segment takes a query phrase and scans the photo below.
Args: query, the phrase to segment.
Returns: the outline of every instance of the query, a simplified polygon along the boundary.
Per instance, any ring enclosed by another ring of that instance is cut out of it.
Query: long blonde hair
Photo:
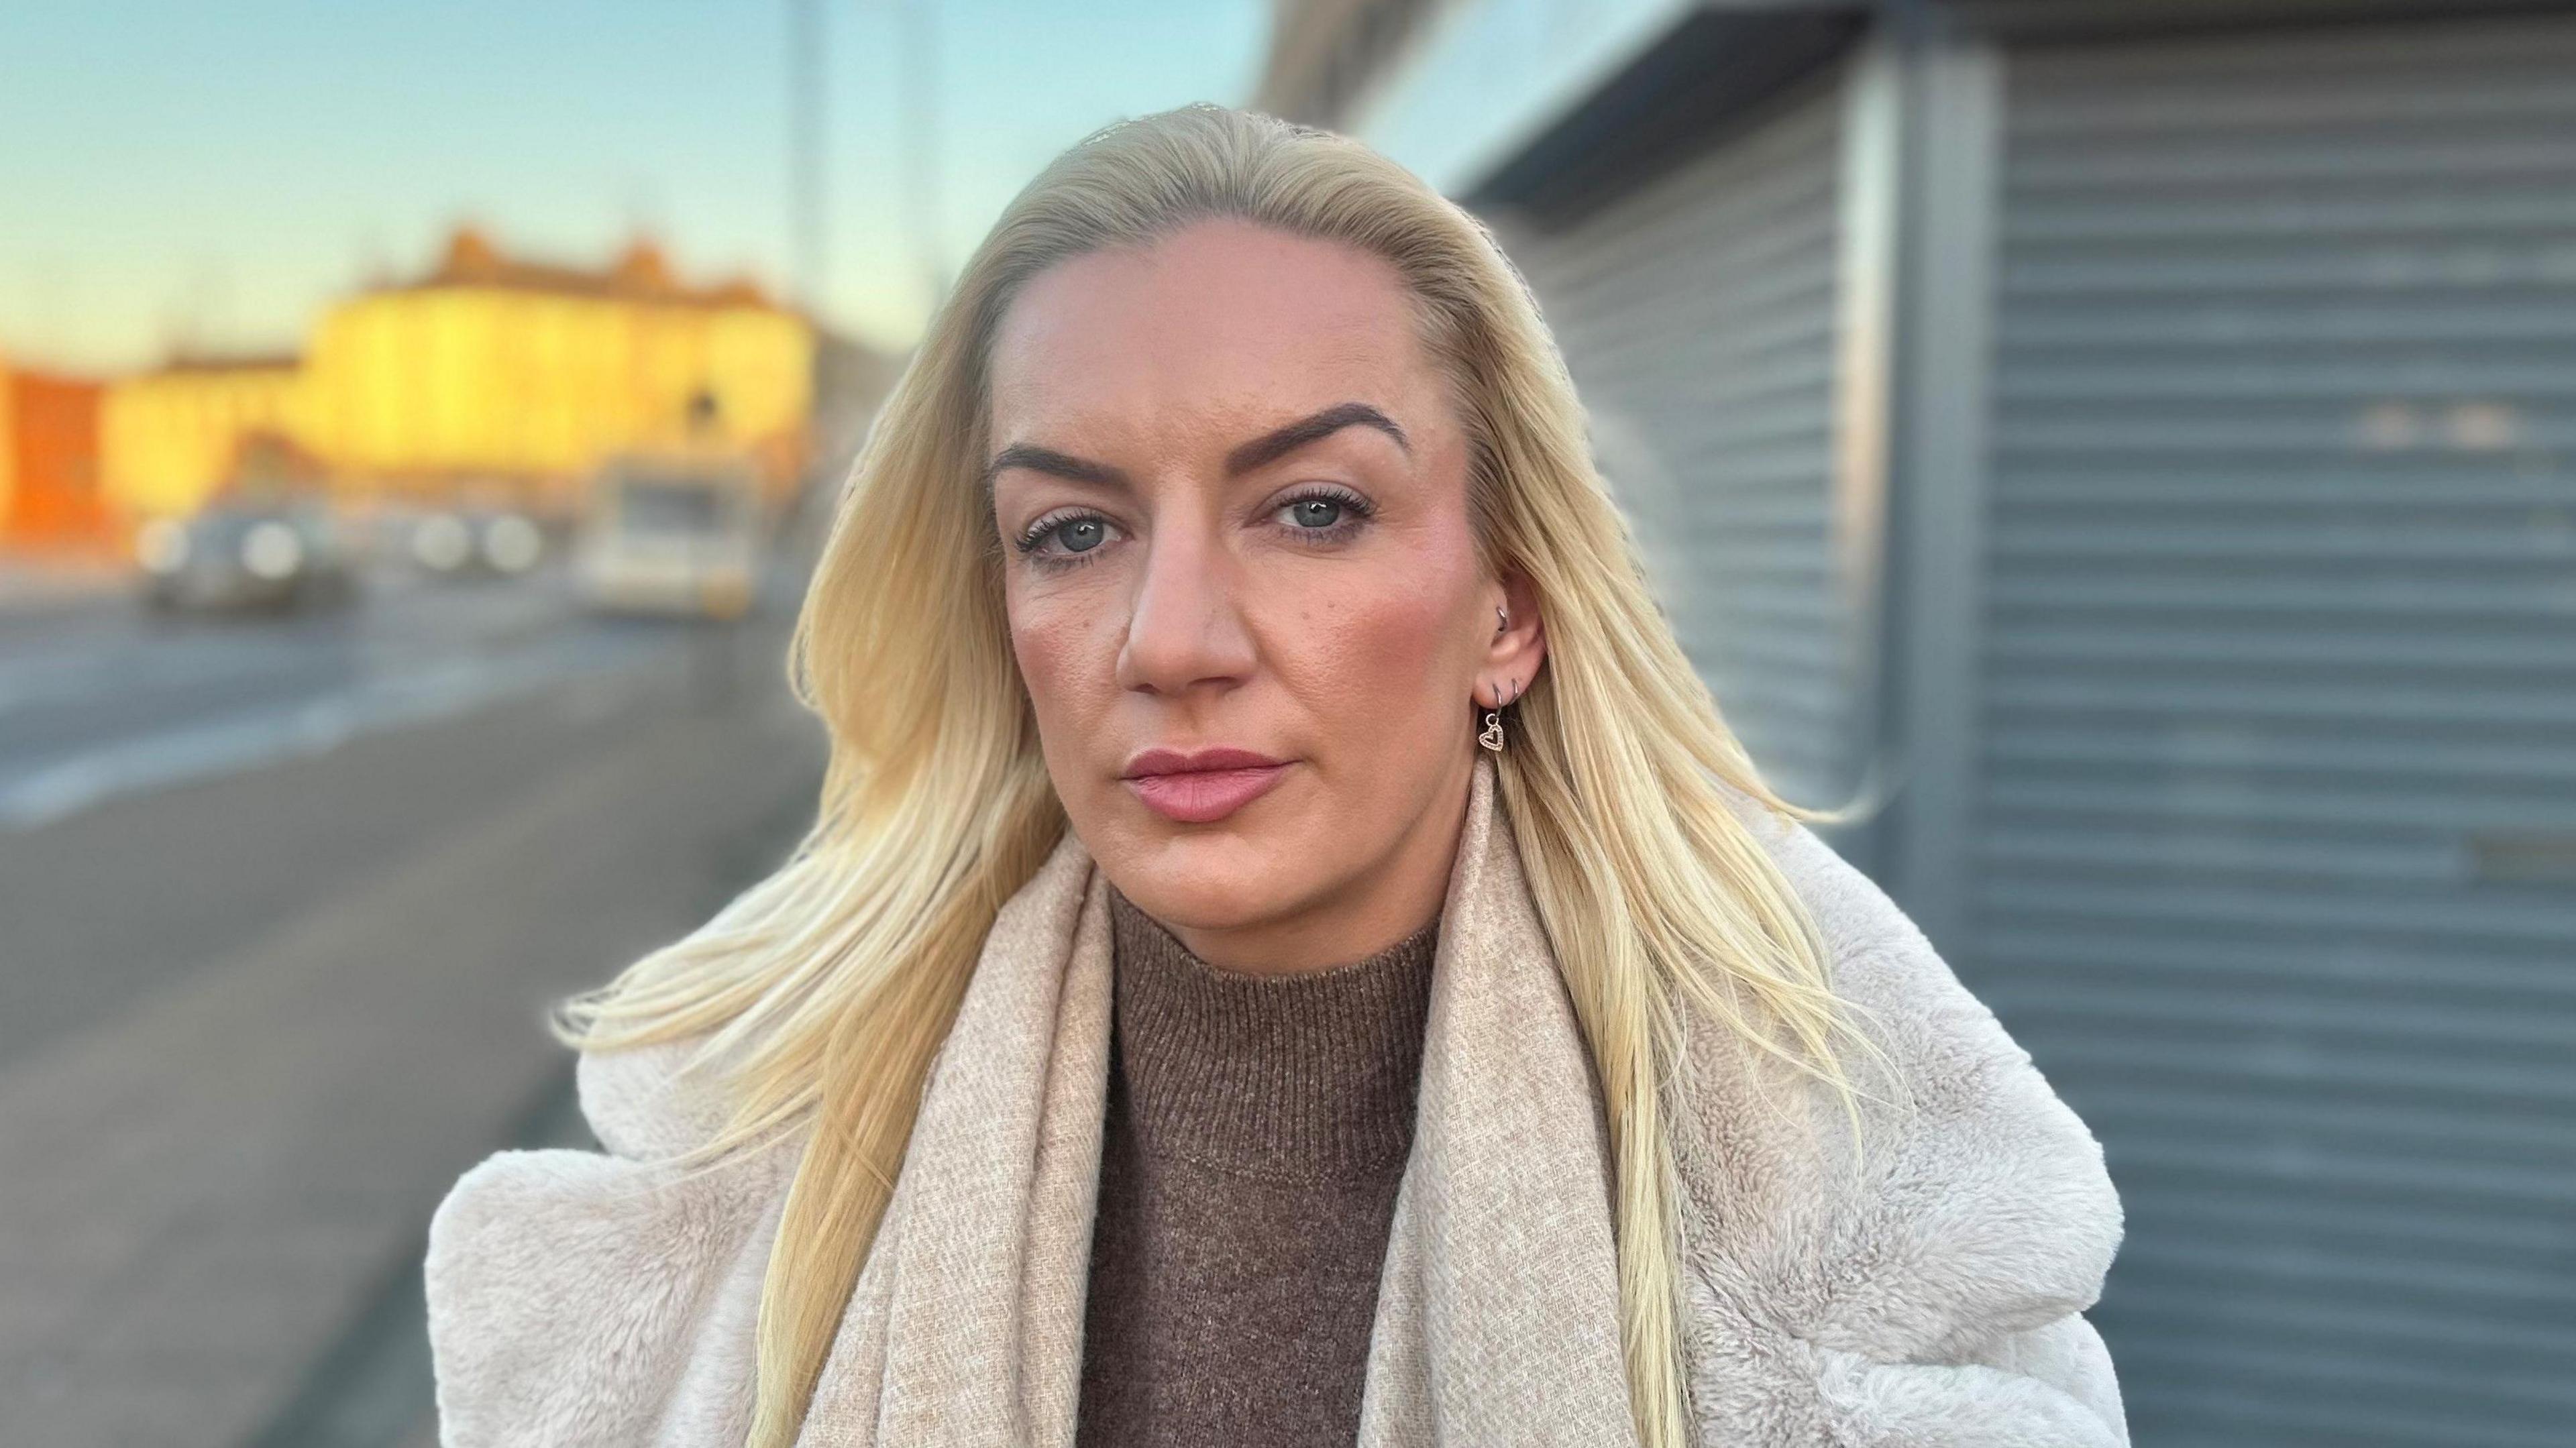
[[[1525,284],[1480,222],[1392,162],[1352,140],[1256,114],[1198,104],[1110,126],[1064,153],[1016,198],[971,259],[874,424],[833,522],[788,650],[791,686],[828,728],[831,750],[816,820],[787,862],[696,930],[559,1008],[554,1030],[569,1045],[596,1052],[707,1033],[695,1063],[724,1058],[731,1122],[683,1161],[700,1167],[811,1126],[789,1186],[758,1309],[754,1448],[788,1448],[796,1435],[892,1189],[926,1081],[996,911],[1032,874],[1065,830],[1006,634],[994,526],[981,492],[987,350],[1003,312],[1031,277],[1073,255],[1149,242],[1197,219],[1232,218],[1359,248],[1393,262],[1414,295],[1430,352],[1447,369],[1472,448],[1471,509],[1488,567],[1520,570],[1536,585],[1550,662],[1522,699],[1498,778],[1531,889],[1599,1075],[1614,1162],[1619,1291],[1631,1402],[1645,1448],[1681,1448],[1686,1439],[1674,1156],[1660,1117],[1685,1006],[1713,1015],[1760,1049],[1850,1094],[1831,1048],[1845,1027],[1814,922],[1720,793],[1729,786],[1794,819],[1828,818],[1780,799],[1764,785],[1658,610],[1617,507],[1591,461],[1577,395]]]

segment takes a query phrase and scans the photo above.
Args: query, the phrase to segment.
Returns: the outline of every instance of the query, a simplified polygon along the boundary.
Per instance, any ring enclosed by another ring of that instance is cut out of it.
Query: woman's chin
[[[1156,818],[1133,844],[1100,861],[1112,884],[1144,912],[1170,927],[1215,932],[1240,931],[1295,913],[1299,901],[1311,894],[1297,863],[1315,858],[1313,852],[1296,848],[1292,830],[1248,821],[1229,821],[1230,827],[1179,829]]]

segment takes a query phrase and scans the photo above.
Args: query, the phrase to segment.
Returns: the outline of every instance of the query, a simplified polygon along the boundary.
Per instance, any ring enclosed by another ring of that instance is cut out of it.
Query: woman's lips
[[[1208,823],[1223,819],[1276,786],[1289,764],[1242,750],[1220,749],[1187,754],[1160,749],[1148,751],[1130,763],[1123,780],[1147,807],[1180,823]]]

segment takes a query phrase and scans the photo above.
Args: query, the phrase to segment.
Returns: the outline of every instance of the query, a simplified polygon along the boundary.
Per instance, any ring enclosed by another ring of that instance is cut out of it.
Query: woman
[[[601,1154],[503,1151],[459,1180],[429,1233],[429,1312],[448,1444],[1368,1443],[2107,1445],[2126,1441],[2111,1365],[2086,1319],[2121,1232],[2098,1145],[1892,903],[1763,785],[1673,641],[1586,446],[1578,402],[1519,278],[1476,222],[1382,157],[1328,134],[1204,105],[1111,127],[1061,157],[1018,198],[970,263],[872,432],[799,619],[790,672],[834,746],[817,823],[791,860],[704,925],[562,1013]]]

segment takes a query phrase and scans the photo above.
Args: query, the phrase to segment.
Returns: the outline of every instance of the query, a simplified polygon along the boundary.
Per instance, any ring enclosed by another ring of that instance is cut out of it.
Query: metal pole
[[[795,291],[808,314],[820,313],[827,287],[825,123],[826,41],[822,0],[787,0],[787,31],[789,82],[790,213]]]
[[[899,67],[905,139],[907,207],[917,263],[921,267],[934,305],[944,297],[948,281],[938,233],[938,59],[935,17],[927,0],[897,0],[904,63]]]

